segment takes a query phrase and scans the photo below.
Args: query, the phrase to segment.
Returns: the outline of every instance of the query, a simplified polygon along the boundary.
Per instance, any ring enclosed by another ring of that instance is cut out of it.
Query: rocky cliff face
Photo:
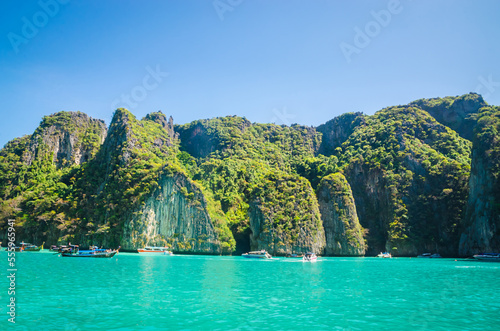
[[[181,148],[196,158],[203,158],[218,150],[223,150],[230,147],[231,134],[239,135],[252,125],[250,122],[244,118],[233,116],[229,116],[207,120],[200,120],[176,127],[176,131],[179,135],[181,142]]]
[[[94,119],[80,112],[61,112],[48,116],[44,117],[43,121],[31,137],[30,142],[24,156],[24,162],[29,165],[38,157],[42,156],[46,153],[53,153],[53,163],[59,168],[66,166],[79,165],[88,161],[96,154],[101,144],[103,143],[107,133],[107,129],[104,121]]]
[[[336,173],[327,176],[322,179],[317,190],[317,196],[326,239],[325,255],[348,256],[363,256],[367,250],[363,236],[363,230],[359,222],[357,215],[356,208],[350,185],[342,174]]]
[[[16,218],[18,239],[50,244],[70,242],[134,249],[144,245],[170,245],[178,252],[209,253],[234,253],[236,237],[240,250],[266,249],[275,255],[308,251],[338,255],[373,255],[387,249],[395,255],[414,255],[430,251],[452,256],[499,250],[500,166],[498,107],[485,107],[476,113],[485,102],[479,95],[470,94],[459,97],[419,100],[406,106],[388,107],[371,116],[344,114],[317,128],[295,125],[253,124],[244,118],[233,116],[198,121],[174,127],[173,121],[160,112],[150,114],[140,121],[125,109],[117,109],[107,131],[103,123],[80,113],[58,113],[44,118],[40,126],[32,135],[12,140],[0,152],[0,241],[6,233],[5,223],[8,218]],[[471,137],[469,123],[476,125],[472,158],[472,174],[469,179],[471,142],[463,137]]]
[[[207,209],[207,202],[203,194],[197,186],[183,174],[175,173],[162,176],[159,182],[159,186],[145,201],[142,207],[136,212],[132,214],[130,220],[125,223],[124,233],[121,244],[124,249],[133,250],[147,245],[154,246],[169,246],[176,252],[183,252],[213,254],[222,253],[221,245]]]
[[[317,131],[322,133],[322,141],[319,149],[319,153],[328,156],[334,154],[336,148],[341,146],[348,138],[353,133],[355,128],[365,124],[365,119],[362,113],[357,112],[355,113],[349,113],[343,114],[317,127]]]
[[[179,135],[175,132],[172,115],[171,115],[167,121],[167,116],[160,111],[157,112],[151,113],[146,115],[145,119],[148,120],[152,121],[161,125],[165,131],[167,131],[168,134],[170,138],[170,142],[172,142],[176,139],[177,139]],[[170,143],[171,147],[172,143]]]
[[[441,98],[425,99],[420,99],[409,104],[409,105],[418,107],[426,111],[440,123],[451,128],[458,133],[464,138],[469,140],[473,140],[473,131],[476,121],[473,115],[477,113],[479,109],[487,105],[481,95],[474,93],[462,95],[463,96]]]
[[[325,236],[316,199],[309,182],[302,178],[290,176],[278,177],[270,173],[268,180],[264,186],[254,190],[249,209],[249,214],[251,234],[250,238],[251,250],[258,250],[265,249],[273,255],[283,255],[311,251],[321,255],[325,246]]]
[[[388,220],[393,219],[392,212],[391,194],[385,171],[381,169],[374,169],[364,164],[358,162],[352,164],[344,170],[349,181],[355,203],[357,213],[362,228],[368,229],[366,255],[375,255],[382,251],[387,251],[388,231]]]
[[[460,255],[467,256],[483,252],[500,252],[500,133],[500,107],[487,107],[482,109],[475,132],[473,145],[471,174],[469,184],[469,196],[465,218],[465,230],[460,239]]]
[[[360,223],[367,231],[368,255],[372,255],[384,250],[391,251],[394,255],[407,256],[414,256],[426,251],[438,252],[443,255],[456,256],[458,249],[458,234],[467,192],[469,142],[459,136],[453,131],[438,123],[427,113],[415,107],[392,107],[380,111],[368,120],[366,126],[358,127],[341,148],[346,151],[341,157],[346,160],[344,173],[352,188]]]

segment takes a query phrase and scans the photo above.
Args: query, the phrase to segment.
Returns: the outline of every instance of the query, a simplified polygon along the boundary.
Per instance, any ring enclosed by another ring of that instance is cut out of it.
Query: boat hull
[[[83,253],[62,253],[60,254],[64,257],[70,257],[89,258],[110,258],[114,256],[117,252],[115,251],[111,251],[113,252],[97,253],[93,254]]]
[[[496,256],[480,255],[474,255],[473,257],[479,261],[488,262],[500,262],[500,255]]]
[[[172,255],[174,254],[170,251],[154,251],[141,249],[137,249],[138,253],[142,255]]]
[[[242,254],[242,257],[248,258],[267,259],[271,259],[272,257],[267,251],[263,250],[259,251],[254,251]]]
[[[303,262],[315,262],[317,261],[317,257],[313,257],[315,258],[303,258]]]
[[[248,258],[263,259],[269,259],[269,257],[261,255],[242,255],[243,257]]]

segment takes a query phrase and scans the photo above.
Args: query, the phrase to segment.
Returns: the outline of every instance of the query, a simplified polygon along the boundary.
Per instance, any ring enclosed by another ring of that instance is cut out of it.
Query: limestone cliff
[[[159,186],[144,202],[141,208],[132,214],[129,220],[125,223],[121,246],[127,250],[134,250],[147,245],[154,246],[169,246],[176,252],[184,252],[214,254],[222,252],[222,247],[208,211],[207,201],[202,192],[191,180],[181,173],[172,173],[174,174],[163,175],[158,182]]]
[[[338,156],[347,163],[344,167],[344,173],[352,188],[360,223],[367,231],[368,256],[384,250],[391,251],[393,255],[414,256],[426,251],[438,252],[443,255],[454,256],[458,253],[458,240],[467,192],[467,180],[469,172],[469,163],[470,143],[455,132],[439,123],[426,112],[414,107],[403,106],[384,109],[368,119],[365,126],[358,127],[342,146],[343,153]]]
[[[255,188],[252,194],[249,210],[250,227],[251,231],[250,241],[252,250],[258,250],[265,249],[273,255],[283,255],[287,254],[311,251],[321,255],[325,246],[325,236],[321,220],[317,201],[309,182],[303,178],[297,176],[281,175],[277,173],[270,173],[262,186]]]
[[[460,239],[460,255],[467,256],[483,252],[500,252],[500,133],[500,107],[486,107],[481,110],[477,126],[474,131],[471,174],[469,182],[469,196],[465,218],[465,230]]]
[[[40,125],[33,134],[28,145],[23,158],[26,164],[31,165],[36,158],[40,157],[46,153],[53,153],[53,162],[58,168],[66,166],[79,165],[88,161],[95,155],[106,137],[107,129],[104,121],[100,120],[94,119],[83,113],[79,112],[60,112],[46,117],[44,117]]]
[[[366,246],[363,236],[363,229],[360,224],[357,216],[355,204],[350,185],[341,173],[335,173],[327,176],[322,179],[317,190],[317,196],[326,239],[325,255],[350,256],[363,256],[366,250]]]
[[[234,116],[230,116],[211,119],[199,120],[180,126],[175,126],[181,141],[181,148],[196,158],[204,158],[214,152],[226,149],[231,147],[231,137],[234,135],[241,135],[251,124],[247,119]]]
[[[487,105],[481,95],[474,93],[470,93],[465,95],[454,97],[423,99],[417,100],[409,104],[409,106],[416,106],[426,111],[440,123],[451,128],[458,133],[464,138],[469,140],[473,140],[473,131],[476,121],[474,116],[479,110],[481,108]]]
[[[319,153],[328,156],[335,153],[335,149],[341,146],[345,142],[358,126],[365,124],[365,119],[362,113],[357,112],[355,113],[346,113],[336,117],[333,119],[317,127],[316,130],[322,133],[322,140],[319,149]]]
[[[83,168],[83,174],[76,184],[78,197],[78,206],[73,210],[75,218],[80,220],[74,233],[69,232],[66,237],[84,245],[91,244],[101,244],[115,247],[119,245],[126,250],[134,250],[145,245],[169,245],[176,252],[206,253],[214,254],[224,252],[232,245],[231,238],[226,235],[229,231],[223,219],[217,218],[217,207],[213,201],[207,199],[199,187],[186,176],[176,157],[178,150],[178,142],[172,129],[172,123],[166,123],[164,114],[154,113],[139,121],[131,113],[124,109],[117,109],[111,123],[108,136],[97,156]]]

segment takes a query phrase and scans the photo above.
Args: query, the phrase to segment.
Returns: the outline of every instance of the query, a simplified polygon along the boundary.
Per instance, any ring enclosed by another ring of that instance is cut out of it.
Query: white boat
[[[315,262],[317,261],[317,257],[315,253],[309,252],[304,255],[303,260],[305,262]]]
[[[248,258],[254,258],[267,259],[271,259],[272,257],[267,251],[263,250],[259,251],[253,251],[246,253],[242,254],[243,257]]]
[[[495,262],[500,262],[500,253],[482,253],[484,254],[479,254],[472,256],[476,259],[480,261]]]
[[[419,258],[442,258],[442,256],[440,254],[436,253],[433,254],[429,253],[423,253],[423,254],[416,256]]]
[[[386,252],[382,253],[382,252],[378,254],[377,257],[382,258],[392,258],[392,255],[390,253]]]
[[[173,255],[173,252],[171,251],[166,247],[155,247],[147,246],[145,247],[136,251],[141,254],[145,254],[164,255]]]

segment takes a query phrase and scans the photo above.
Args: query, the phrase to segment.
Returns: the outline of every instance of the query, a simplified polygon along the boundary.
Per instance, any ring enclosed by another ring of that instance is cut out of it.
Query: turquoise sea
[[[65,258],[46,252],[26,252],[17,254],[16,291],[16,324],[8,323],[7,306],[8,301],[7,252],[0,253],[2,264],[0,288],[1,308],[0,330],[269,330],[498,330],[500,326],[500,293],[497,286],[500,278],[500,264],[449,259],[388,258],[321,258],[315,263],[304,263],[299,260],[281,258],[269,260],[256,260],[239,257],[209,256],[146,256],[123,252],[110,259],[87,259]]]

